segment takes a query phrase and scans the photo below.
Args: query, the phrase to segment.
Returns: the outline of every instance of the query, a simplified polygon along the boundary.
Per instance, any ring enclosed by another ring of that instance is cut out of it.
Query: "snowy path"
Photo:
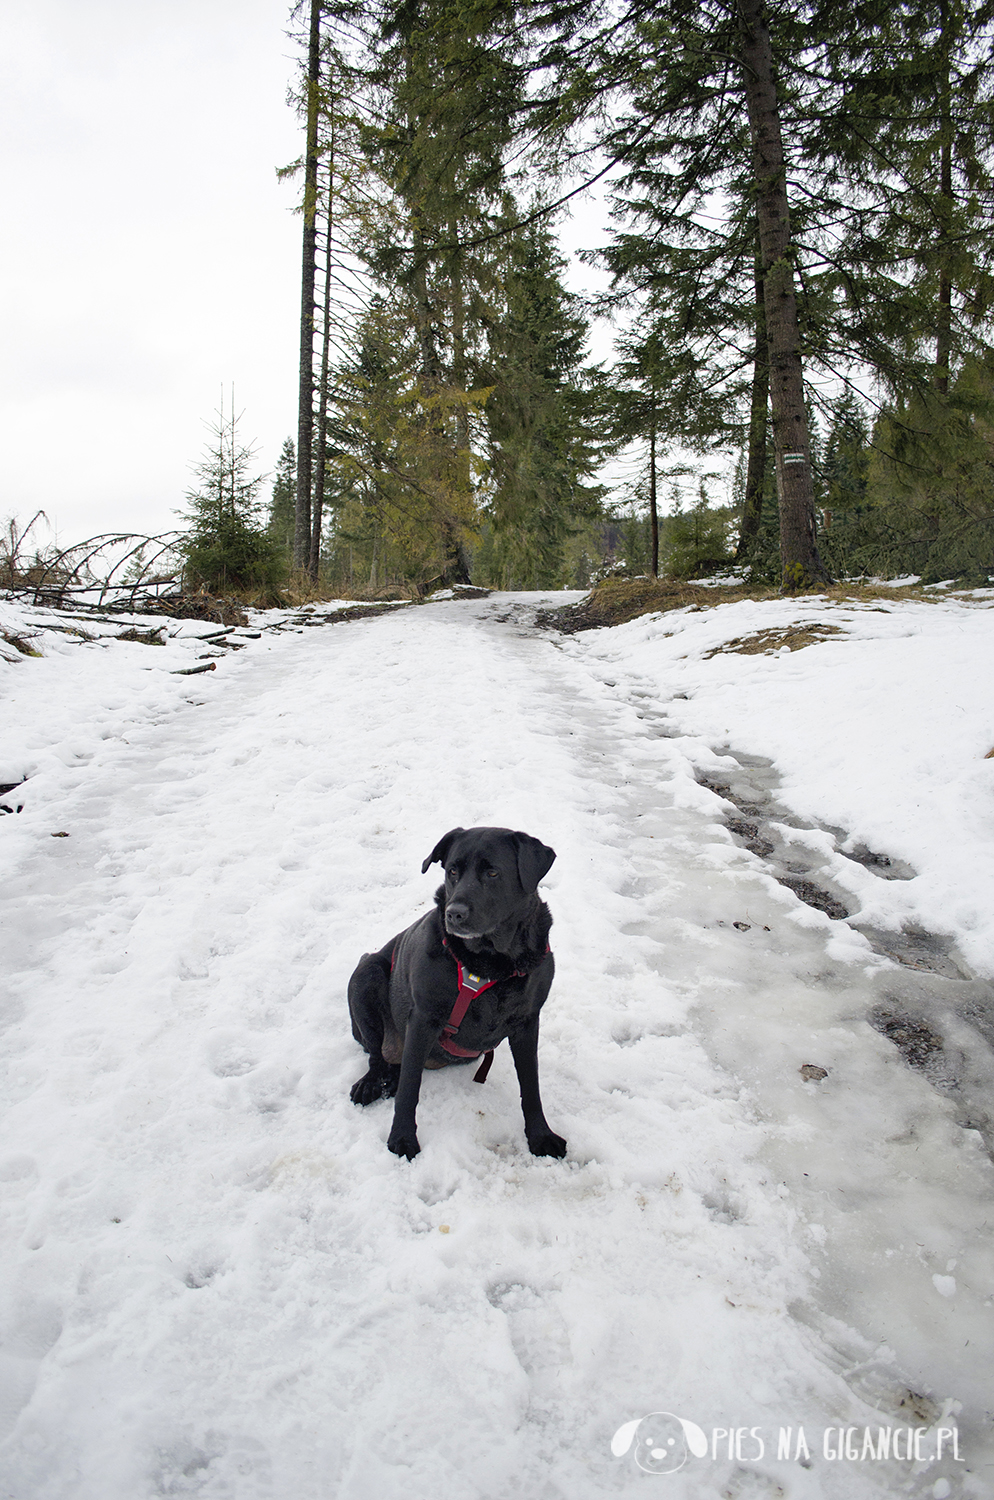
[[[0,820],[10,862],[2,899],[8,1116],[0,1159],[6,1209],[0,1391],[5,1434],[0,1494],[13,1500],[134,1500],[189,1493],[205,1500],[592,1500],[601,1496],[989,1497],[993,1170],[977,1135],[863,1018],[881,969],[860,938],[800,904],[728,838],[683,741],[654,734],[652,704],[597,663],[519,627],[506,597],[266,638],[205,677],[121,679],[99,720],[76,726],[58,771],[31,779],[22,815]],[[529,1157],[507,1049],[481,1089],[461,1069],[428,1077],[419,1114],[422,1155],[409,1165],[386,1152],[390,1105],[355,1110],[347,1089],[363,1067],[348,1028],[344,988],[357,956],[409,922],[429,903],[437,872],[419,875],[422,858],[453,824],[520,826],[559,851],[543,890],[553,910],[557,979],[542,1021],[543,1094],[550,1123],[570,1140],[566,1163]],[[609,1450],[622,1423],[664,1409],[705,1428],[756,1428],[767,1442],[651,1476]],[[959,1409],[961,1463],[836,1462],[821,1456],[824,1427],[929,1426]],[[776,1430],[804,1425],[813,1449],[809,1467],[775,1458]],[[805,1061],[831,1069],[820,1085],[799,1078]]]

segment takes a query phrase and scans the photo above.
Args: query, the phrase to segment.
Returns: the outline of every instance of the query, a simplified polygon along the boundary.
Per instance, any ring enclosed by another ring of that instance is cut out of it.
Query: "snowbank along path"
[[[865,1018],[889,963],[853,928],[801,903],[723,826],[723,803],[696,779],[711,750],[664,727],[658,684],[617,676],[597,654],[532,629],[535,596],[496,596],[263,637],[206,676],[168,676],[144,646],[83,646],[12,669],[0,780],[33,773],[18,794],[23,812],[0,819],[7,1121],[0,1150],[6,1266],[0,1298],[3,1496],[16,1500],[133,1500],[187,1494],[206,1500],[592,1500],[599,1496],[738,1497],[991,1496],[991,1165],[979,1135]],[[347,1090],[365,1066],[348,1026],[344,987],[356,959],[427,909],[438,877],[419,868],[441,833],[460,823],[522,827],[559,852],[542,890],[553,911],[557,977],[541,1025],[543,1096],[550,1124],[570,1141],[564,1163],[527,1154],[510,1054],[503,1047],[483,1088],[463,1068],[427,1075],[418,1116],[422,1154],[411,1164],[386,1152],[391,1105],[353,1108]],[[735,1450],[724,1436],[674,1474],[648,1473],[609,1446],[620,1425],[662,1410],[705,1430],[755,1429]],[[957,1428],[958,1459],[826,1459],[825,1428],[928,1430]],[[777,1457],[778,1429],[792,1429],[788,1457]]]

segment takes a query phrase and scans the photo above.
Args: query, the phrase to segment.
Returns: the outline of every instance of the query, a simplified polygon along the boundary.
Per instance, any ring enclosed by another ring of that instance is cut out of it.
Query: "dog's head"
[[[556,858],[555,852],[530,835],[509,829],[484,827],[469,829],[455,828],[441,838],[422,866],[423,874],[435,862],[441,862],[445,875],[445,927],[452,935],[465,939],[483,937],[514,918],[520,907],[532,895]]]

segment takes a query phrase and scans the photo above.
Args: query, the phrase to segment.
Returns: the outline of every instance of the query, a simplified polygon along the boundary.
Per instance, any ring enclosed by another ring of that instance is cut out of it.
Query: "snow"
[[[256,615],[246,631],[169,620],[163,647],[113,640],[120,624],[77,622],[95,641],[50,630],[67,617],[0,599],[0,628],[44,652],[0,661],[0,784],[18,781],[0,821],[5,1123],[0,1385],[3,1495],[18,1500],[135,1500],[188,1493],[206,1500],[597,1499],[611,1495],[846,1497],[991,1495],[992,1306],[989,982],[993,974],[991,611],[982,595],[863,607],[808,600],[722,605],[566,638],[533,627],[535,605],[576,599],[498,594],[339,623],[321,609]],[[528,1155],[507,1048],[481,1089],[458,1069],[425,1079],[414,1163],[386,1152],[390,1104],[356,1110],[347,1091],[363,1069],[343,997],[355,960],[426,909],[436,881],[419,866],[442,833],[459,823],[520,826],[559,852],[542,890],[553,910],[557,977],[542,1022],[543,1097],[550,1124],[570,1140],[565,1162]],[[618,1429],[652,1412],[674,1413],[707,1433],[712,1450],[664,1476],[610,1450]],[[822,1433],[913,1428],[944,1443],[942,1458],[831,1459]],[[809,622],[843,632],[806,649],[748,656],[714,648]],[[746,778],[775,852],[757,856],[726,825],[739,809],[698,777],[737,795]],[[853,913],[834,921],[773,878],[792,859]],[[888,1006],[943,1040],[912,1068],[880,1022]],[[920,933],[931,967],[896,960],[902,932]],[[849,857],[861,845],[893,860],[894,880]],[[777,1432],[791,1428],[789,1456],[777,1457]]]
[[[860,883],[864,919],[893,927],[912,921],[957,937],[967,962],[981,975],[994,978],[994,758],[994,699],[991,692],[991,663],[994,659],[994,603],[983,596],[960,601],[840,606],[824,602],[746,601],[705,612],[653,617],[581,638],[583,655],[618,667],[635,690],[649,682],[679,730],[702,741],[698,764],[716,764],[710,750],[725,745],[773,759],[782,777],[782,799],[794,813],[839,827],[915,867],[919,876],[903,888],[881,881]],[[725,654],[706,660],[706,653],[727,641],[800,624],[827,624],[844,635],[796,654],[786,645],[770,655]]]

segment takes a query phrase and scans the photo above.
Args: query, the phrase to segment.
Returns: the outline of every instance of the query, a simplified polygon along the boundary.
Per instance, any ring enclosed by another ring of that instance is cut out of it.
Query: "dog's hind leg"
[[[379,1099],[393,1097],[396,1093],[400,1075],[400,1065],[388,1063],[383,1056],[384,1037],[390,1022],[389,992],[390,976],[389,950],[363,956],[349,981],[348,998],[354,1038],[363,1046],[369,1057],[369,1071],[352,1086],[350,1097],[355,1104],[366,1106]]]

